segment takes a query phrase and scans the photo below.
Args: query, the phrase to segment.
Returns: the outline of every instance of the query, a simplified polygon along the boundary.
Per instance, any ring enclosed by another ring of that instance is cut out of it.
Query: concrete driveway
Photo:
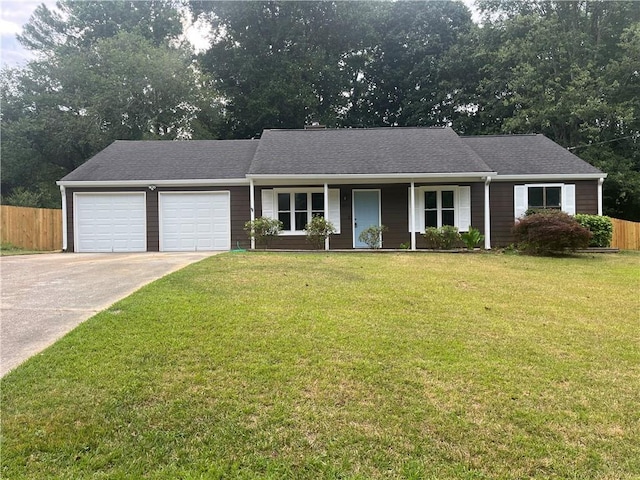
[[[41,351],[85,320],[148,283],[178,269],[210,256],[216,252],[147,253],[126,253],[90,254],[64,253],[0,257],[0,377],[33,355]]]

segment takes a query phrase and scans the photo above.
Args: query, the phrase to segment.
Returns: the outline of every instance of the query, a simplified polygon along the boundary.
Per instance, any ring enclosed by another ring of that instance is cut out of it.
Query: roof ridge
[[[279,128],[264,129],[263,132],[269,131],[274,132],[315,132],[338,131],[357,131],[380,130],[408,130],[412,129],[417,130],[444,130],[450,128],[449,126],[406,126],[402,127],[398,126],[387,126],[383,127],[333,127],[309,129],[299,128],[289,128],[277,129]]]
[[[479,138],[500,137],[525,137],[532,136],[530,137],[541,136],[545,136],[540,133],[524,133],[522,134],[489,134],[483,135],[485,134],[467,135],[459,135],[462,139],[471,138]]]

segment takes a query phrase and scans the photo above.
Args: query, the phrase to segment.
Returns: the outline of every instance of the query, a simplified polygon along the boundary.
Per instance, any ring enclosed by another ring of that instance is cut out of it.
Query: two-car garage
[[[229,191],[202,192],[157,192],[157,204],[148,201],[146,191],[135,192],[107,192],[103,193],[75,192],[73,196],[74,248],[75,252],[138,252],[147,250],[147,235],[158,235],[160,251],[190,251],[229,250],[231,242],[230,213],[230,195]],[[158,225],[157,232],[147,228],[148,221],[150,225]],[[155,206],[148,209],[150,202]]]

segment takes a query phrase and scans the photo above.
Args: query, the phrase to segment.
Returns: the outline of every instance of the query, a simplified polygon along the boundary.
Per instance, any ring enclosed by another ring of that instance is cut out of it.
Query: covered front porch
[[[381,249],[403,249],[417,250],[426,247],[422,234],[428,226],[454,225],[463,233],[471,226],[481,231],[485,238],[482,246],[487,249],[491,248],[489,193],[491,177],[478,175],[431,175],[421,176],[360,176],[312,178],[297,176],[290,178],[279,178],[250,177],[250,200],[251,220],[261,216],[279,219],[284,227],[279,237],[270,248],[281,249],[311,249],[305,237],[304,226],[313,216],[322,215],[333,223],[337,231],[325,241],[324,250],[341,250],[368,248],[358,237],[366,227],[383,225],[387,228],[382,235]],[[251,248],[256,249],[255,240],[251,241]]]

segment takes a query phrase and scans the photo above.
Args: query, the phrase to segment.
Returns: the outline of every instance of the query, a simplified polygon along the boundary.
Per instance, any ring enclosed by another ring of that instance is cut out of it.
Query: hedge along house
[[[117,141],[59,181],[63,200],[64,250],[80,252],[228,250],[237,246],[256,248],[244,229],[245,222],[261,216],[276,218],[283,222],[283,231],[271,248],[308,249],[303,226],[315,215],[326,216],[338,229],[325,244],[326,249],[366,248],[359,240],[360,232],[371,225],[385,225],[381,248],[397,248],[406,243],[414,250],[425,246],[421,234],[429,226],[455,225],[462,232],[473,226],[485,234],[485,248],[511,244],[513,222],[529,208],[558,208],[570,213],[602,214],[602,183],[606,175],[542,135],[521,135],[460,137],[450,128],[395,128],[347,129],[265,130],[259,140],[165,141]]]

